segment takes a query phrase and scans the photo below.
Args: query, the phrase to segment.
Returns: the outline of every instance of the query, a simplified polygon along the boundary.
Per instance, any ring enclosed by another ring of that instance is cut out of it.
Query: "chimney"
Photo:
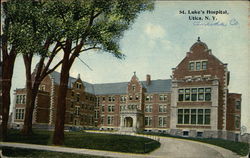
[[[149,85],[151,84],[151,77],[148,73],[146,76],[146,84]]]
[[[78,74],[77,79],[80,79],[80,74]]]

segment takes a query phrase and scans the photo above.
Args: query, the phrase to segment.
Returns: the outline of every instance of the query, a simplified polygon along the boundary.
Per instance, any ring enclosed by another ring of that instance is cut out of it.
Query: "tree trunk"
[[[22,130],[22,134],[27,135],[32,135],[33,131],[32,133],[32,127],[33,113],[35,105],[36,97],[38,92],[38,88],[40,83],[39,84],[35,86],[31,89],[27,91],[27,96],[26,98],[27,102],[26,106],[25,113],[24,125]]]
[[[68,86],[69,75],[69,71],[71,66],[68,63],[68,55],[66,58],[64,54],[64,57],[62,65],[60,79],[60,83],[58,91],[57,105],[56,110],[56,116],[55,129],[53,139],[53,144],[56,145],[63,145],[64,141],[64,124],[65,120],[66,102],[66,98]]]
[[[32,56],[27,55],[23,55],[23,59],[25,64],[26,76],[26,103],[25,112],[24,125],[22,131],[23,134],[26,135],[31,135],[32,133],[32,121],[30,125],[28,122],[30,120],[32,120],[33,112],[33,108],[32,110],[31,103],[32,99],[31,98],[33,97],[32,92],[32,81],[31,70]]]
[[[3,58],[3,62],[2,77],[2,105],[1,110],[2,118],[1,133],[2,141],[6,141],[7,139],[7,133],[8,123],[10,104],[10,93],[12,82],[13,71],[16,55],[5,56],[4,54]]]

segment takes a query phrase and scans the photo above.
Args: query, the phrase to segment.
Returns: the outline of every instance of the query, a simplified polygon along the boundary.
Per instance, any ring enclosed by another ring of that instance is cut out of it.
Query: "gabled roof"
[[[55,71],[54,71],[50,74],[51,76],[54,80],[55,84],[59,85],[60,83],[60,73]],[[82,81],[84,82],[83,83],[85,87],[85,91],[92,94],[95,94],[94,91],[93,85],[87,82]],[[72,88],[72,84],[78,79],[71,77],[70,76],[68,83],[68,88]]]
[[[110,83],[96,84],[92,84],[87,82],[83,82],[83,83],[85,87],[85,91],[92,94],[99,95],[109,95],[122,94],[126,94],[127,92],[127,87],[129,82]],[[170,92],[171,90],[171,86],[172,84],[171,79],[163,79],[161,80],[151,80],[150,85],[148,85],[147,86],[146,81],[140,81],[142,84],[145,89],[146,87],[146,93],[157,93]],[[55,84],[59,85],[60,83],[60,73],[55,71],[51,73],[51,77],[55,79],[54,80]],[[76,80],[76,78],[71,77],[69,78],[68,87],[71,88],[73,82],[74,83]]]

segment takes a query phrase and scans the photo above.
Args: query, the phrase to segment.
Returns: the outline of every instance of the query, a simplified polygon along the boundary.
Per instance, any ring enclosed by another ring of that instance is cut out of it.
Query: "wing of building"
[[[67,103],[65,121],[66,128],[78,127],[85,128],[97,128],[103,130],[117,130],[126,132],[147,131],[168,133],[173,135],[197,137],[210,137],[237,140],[240,134],[241,102],[241,94],[230,93],[228,88],[230,76],[227,66],[214,56],[206,44],[199,40],[191,46],[185,57],[172,71],[172,79],[156,80],[151,80],[151,75],[146,75],[146,81],[140,81],[137,77],[135,73],[128,82],[113,83],[93,84],[83,81],[80,77],[74,78],[70,77],[68,85]],[[53,128],[55,121],[55,111],[57,104],[58,87],[60,80],[60,73],[53,72],[43,80],[36,101],[33,121],[34,127],[41,128]],[[13,128],[22,127],[25,111],[25,89],[15,89],[15,102],[13,120]]]

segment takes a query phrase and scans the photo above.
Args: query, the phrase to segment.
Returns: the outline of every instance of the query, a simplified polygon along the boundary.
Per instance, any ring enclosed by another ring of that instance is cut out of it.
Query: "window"
[[[240,110],[241,108],[241,101],[236,101],[235,105],[237,110]]]
[[[197,101],[197,88],[192,88],[191,91],[191,101]]]
[[[77,117],[79,115],[80,107],[76,107],[75,115],[76,113]]]
[[[114,107],[115,109],[114,105],[108,105],[108,112],[114,112]]]
[[[139,100],[139,96],[137,94],[135,97],[136,100]]]
[[[17,95],[16,98],[16,104],[19,104],[20,100],[20,95]]]
[[[145,98],[146,101],[150,101],[153,100],[153,96],[151,95],[147,95]]]
[[[133,92],[134,91],[136,90],[136,86],[134,84],[132,87]]]
[[[102,97],[102,101],[105,101],[105,97]]]
[[[190,113],[190,109],[184,109],[184,124],[189,124]]]
[[[183,136],[189,136],[189,131],[183,131]]]
[[[203,136],[203,132],[197,132],[197,137],[202,137]]]
[[[185,89],[185,101],[190,101],[190,89]]]
[[[196,62],[196,69],[197,71],[201,70],[201,62]]]
[[[211,101],[211,88],[205,88],[205,101]]]
[[[79,102],[80,100],[80,94],[78,92],[76,95],[76,101]]]
[[[126,110],[126,105],[120,105],[120,111],[125,110]]]
[[[112,116],[108,116],[108,125],[112,125],[114,121],[114,117]]]
[[[102,112],[106,111],[105,110],[105,107],[103,105],[102,107]]]
[[[133,96],[129,96],[129,100],[133,100]]]
[[[189,70],[193,71],[194,69],[195,62],[194,64],[194,62],[190,62],[189,65]]]
[[[239,129],[240,127],[240,117],[239,116],[235,116],[235,128]]]
[[[152,105],[146,105],[145,108],[145,112],[152,112]]]
[[[196,124],[203,124],[203,109],[198,109],[198,123]]]
[[[210,124],[210,116],[211,110],[209,109],[205,109],[205,120],[204,124]]]
[[[206,70],[207,68],[207,61],[202,61],[202,70]]]
[[[211,88],[187,88],[183,89],[179,89],[178,92],[178,101],[211,101]]]
[[[160,95],[159,98],[159,100],[163,101],[167,100],[167,96],[165,95]]]
[[[178,101],[183,101],[184,99],[184,89],[179,89],[178,92],[179,93],[178,97]]]
[[[151,126],[152,124],[152,117],[145,117],[145,126]]]
[[[70,122],[73,122],[73,114],[70,114]]]
[[[24,119],[24,109],[16,109],[16,114],[15,119],[22,120]]]
[[[197,114],[196,111],[198,110],[194,109],[191,109],[191,124],[196,124],[196,118]]]
[[[120,99],[121,102],[126,102],[126,96],[121,96]]]
[[[79,89],[81,89],[81,83],[76,83],[76,87]]]
[[[178,124],[183,124],[204,125],[209,125],[211,121],[211,109],[178,109]]]
[[[107,101],[111,102],[112,101],[112,97],[109,97],[109,100]]]
[[[98,96],[96,99],[96,107],[99,107],[100,105],[100,98]]]
[[[40,91],[45,91],[45,85],[40,85],[39,88]]]
[[[190,71],[194,71],[207,70],[207,61],[192,61],[190,62],[189,63],[188,68]]]
[[[97,110],[95,110],[95,119],[99,118],[99,111]]]
[[[166,112],[167,110],[167,106],[165,105],[159,105],[159,112]]]
[[[26,102],[26,95],[17,95],[16,100],[16,104],[25,104]]]
[[[204,88],[199,88],[198,91],[198,99],[199,101],[203,101],[204,99]]]
[[[178,124],[183,124],[183,109],[178,109]]]
[[[71,108],[75,107],[74,106],[74,102],[71,102]]]
[[[159,122],[159,127],[166,127],[167,122],[167,118],[165,117],[159,117],[159,121],[158,124]]]
[[[74,92],[72,90],[71,95],[72,96],[74,96]]]
[[[101,116],[101,124],[103,125],[105,121],[105,120],[104,116]]]

